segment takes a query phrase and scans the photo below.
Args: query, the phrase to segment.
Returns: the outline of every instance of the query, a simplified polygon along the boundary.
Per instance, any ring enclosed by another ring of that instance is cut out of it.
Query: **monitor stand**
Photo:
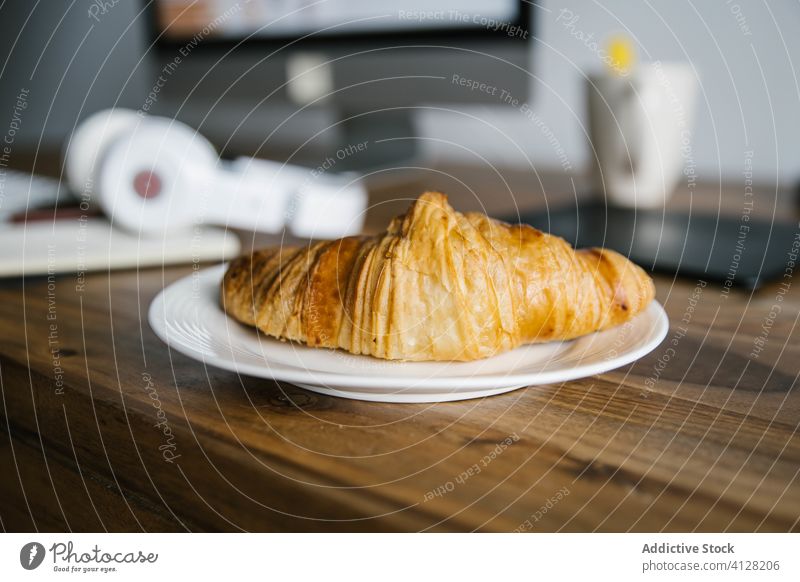
[[[414,109],[406,108],[370,111],[341,111],[340,116],[341,135],[338,148],[335,153],[336,161],[335,167],[337,172],[344,171],[356,171],[360,173],[415,164],[419,159],[420,148],[413,118]]]
[[[667,274],[721,282],[724,287],[738,286],[753,290],[771,280],[783,280],[789,261],[796,261],[800,243],[800,230],[796,222],[771,222],[749,216],[749,218],[669,212],[662,210],[637,210],[607,206],[603,201],[594,199],[546,212],[531,213],[508,219],[511,223],[520,221],[564,238],[576,247],[605,247],[618,251],[646,269]]]

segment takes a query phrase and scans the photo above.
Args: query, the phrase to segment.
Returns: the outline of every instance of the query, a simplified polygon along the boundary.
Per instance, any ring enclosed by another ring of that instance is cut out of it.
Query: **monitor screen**
[[[509,36],[527,36],[523,14],[526,4],[517,0],[405,0],[401,4],[387,0],[229,0],[155,0],[155,22],[158,34],[163,40],[177,42],[195,39],[207,40],[272,39],[296,38],[312,34],[316,36],[352,36],[392,33],[434,32],[444,30],[500,33]]]

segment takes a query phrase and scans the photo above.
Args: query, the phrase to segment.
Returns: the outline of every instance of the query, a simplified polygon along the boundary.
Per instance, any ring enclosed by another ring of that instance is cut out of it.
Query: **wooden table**
[[[800,512],[800,395],[796,386],[800,360],[797,325],[800,314],[800,285],[772,285],[753,295],[693,281],[657,277],[658,297],[671,317],[672,327],[665,343],[639,362],[599,377],[528,389],[479,400],[423,405],[381,404],[325,397],[296,387],[209,368],[167,349],[146,325],[148,303],[166,285],[191,272],[188,267],[92,274],[80,289],[72,276],[0,282],[2,425],[0,440],[0,519],[5,530],[179,530],[337,531],[342,530],[635,531],[797,531]],[[512,190],[521,206],[541,205],[543,185],[531,174],[483,178],[456,170],[461,186],[445,174],[424,176],[425,183],[454,190],[453,201],[462,209],[479,205],[468,188],[501,213],[513,207]],[[382,223],[396,189],[377,191],[378,206],[369,222],[374,229]],[[716,185],[704,201],[736,209],[740,195],[717,196]],[[757,358],[752,355],[758,337],[767,337]],[[572,183],[561,181],[554,191],[569,192]],[[419,184],[402,190],[414,197]]]

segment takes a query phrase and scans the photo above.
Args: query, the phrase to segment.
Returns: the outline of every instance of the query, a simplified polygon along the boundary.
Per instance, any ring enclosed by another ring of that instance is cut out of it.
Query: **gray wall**
[[[121,0],[115,4],[107,0],[108,10],[92,19],[88,11],[96,3],[90,0],[56,1],[11,0],[3,3],[0,13],[0,115],[11,116],[20,89],[29,89],[28,106],[23,115],[20,133],[16,136],[15,147],[29,149],[40,144],[47,148],[57,147],[79,119],[115,103],[125,106],[138,107],[150,79],[147,63],[140,60],[145,52],[145,29],[140,2]]]

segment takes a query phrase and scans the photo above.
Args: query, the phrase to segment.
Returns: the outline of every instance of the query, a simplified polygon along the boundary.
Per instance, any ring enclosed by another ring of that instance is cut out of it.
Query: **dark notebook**
[[[603,202],[585,202],[575,206],[563,207],[547,213],[541,212],[520,215],[519,221],[564,238],[577,248],[595,246],[616,250],[646,269],[669,274],[722,282],[726,286],[739,286],[754,290],[766,282],[791,275],[800,249],[800,229],[797,222],[771,222],[755,218],[749,214],[739,217],[687,214],[649,210],[633,210],[606,206]],[[517,223],[517,217],[505,219]]]

